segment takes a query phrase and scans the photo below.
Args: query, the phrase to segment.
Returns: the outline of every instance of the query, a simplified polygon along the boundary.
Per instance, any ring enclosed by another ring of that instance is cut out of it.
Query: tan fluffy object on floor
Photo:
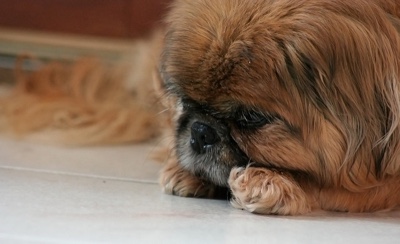
[[[107,143],[139,142],[152,138],[158,134],[160,130],[158,124],[161,119],[159,105],[153,88],[152,79],[155,58],[151,56],[149,50],[145,50],[138,54],[141,61],[133,65],[125,64],[110,64],[91,58],[83,58],[72,63],[52,62],[32,73],[23,72],[18,67],[16,73],[16,85],[4,96],[0,97],[0,128],[3,132],[20,137],[32,137],[49,142],[58,142],[71,145],[89,145]],[[143,49],[151,49],[155,56],[158,50],[156,44],[153,42],[149,44],[141,43]]]

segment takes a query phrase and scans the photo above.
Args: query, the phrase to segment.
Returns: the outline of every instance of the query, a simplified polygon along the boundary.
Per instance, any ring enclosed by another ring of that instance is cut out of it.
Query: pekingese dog
[[[223,187],[231,191],[233,206],[257,213],[290,215],[303,214],[315,209],[358,212],[392,209],[400,205],[400,2],[395,0],[178,0],[172,6],[167,21],[168,26],[160,66],[160,75],[166,95],[174,111],[175,139],[173,154],[161,174],[160,181],[165,192],[181,196],[212,197]]]

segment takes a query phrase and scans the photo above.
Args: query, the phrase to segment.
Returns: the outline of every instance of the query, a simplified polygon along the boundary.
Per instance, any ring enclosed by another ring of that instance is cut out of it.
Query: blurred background
[[[0,0],[0,26],[10,28],[29,30],[46,31],[58,33],[66,33],[118,38],[135,38],[146,34],[153,28],[161,23],[161,19],[165,12],[171,0]]]
[[[119,74],[118,79],[123,82],[126,89],[135,89],[138,85],[141,90],[149,88],[152,80],[159,53],[153,50],[159,50],[162,38],[162,28],[165,15],[172,0],[0,0],[0,97],[15,94],[10,92],[15,86],[16,81],[29,80],[29,78],[20,79],[41,72],[33,72],[39,69],[61,63],[66,65],[73,64],[78,60],[89,58],[97,61],[114,72]],[[63,72],[54,69],[47,72],[49,79],[53,82],[54,71],[63,76]],[[99,69],[101,65],[93,61],[85,61]],[[78,62],[83,69],[90,66]],[[139,94],[144,94],[149,97],[150,90]],[[47,78],[37,79],[42,82]],[[39,81],[35,80],[35,84]]]
[[[40,60],[74,60],[83,56],[93,56],[109,60],[119,59],[124,55],[133,55],[137,51],[137,39],[145,40],[156,29],[162,27],[165,15],[171,0],[0,0],[0,83],[9,82],[12,78],[12,70],[15,66],[16,59],[19,55],[28,54]],[[33,63],[28,60],[23,67],[27,70],[38,68],[37,62]]]
[[[57,77],[62,77],[63,85],[46,90],[56,89],[61,94],[74,100],[76,94],[72,94],[70,89],[63,90],[71,80],[68,75],[74,74],[82,84],[89,82],[94,86],[101,82],[108,83],[106,72],[113,72],[113,84],[121,83],[126,94],[129,98],[138,100],[145,107],[157,107],[153,98],[153,74],[156,69],[161,45],[163,38],[163,20],[172,0],[0,0],[0,123],[5,114],[16,114],[15,118],[19,118],[24,124],[23,114],[20,109],[13,110],[5,105],[8,98],[11,104],[17,104],[16,100],[18,87],[24,87],[25,82],[30,83],[26,96],[33,96],[35,89],[31,86],[38,87],[46,86],[40,84],[57,84]],[[45,100],[48,94],[37,93],[37,98],[49,103],[48,107],[57,102]],[[81,94],[86,94],[90,90],[89,86],[81,85]],[[102,74],[90,80],[91,75],[97,72]],[[41,114],[35,110],[34,117],[39,118]],[[21,107],[32,108],[31,103]],[[34,104],[41,104],[37,100]]]
[[[162,27],[164,17],[172,0],[0,0],[0,84],[9,83],[13,81],[13,71],[18,57],[27,54],[46,63],[53,60],[75,60],[80,57],[89,56],[109,61],[121,60],[129,56],[133,57],[137,53],[141,51],[137,41],[148,39],[155,29]],[[34,70],[42,65],[27,59],[22,66],[24,70]]]

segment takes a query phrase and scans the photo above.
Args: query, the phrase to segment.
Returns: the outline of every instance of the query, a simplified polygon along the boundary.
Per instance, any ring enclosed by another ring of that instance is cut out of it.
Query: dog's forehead
[[[236,69],[241,68],[249,68],[247,66],[252,63],[253,56],[250,48],[251,44],[247,41],[250,38],[245,38],[241,37],[242,31],[245,27],[241,20],[237,18],[227,17],[221,16],[233,11],[238,3],[237,1],[216,1],[220,3],[214,3],[214,1],[201,1],[195,2],[183,1],[174,10],[169,17],[170,25],[165,40],[165,47],[162,58],[162,69],[168,76],[173,78],[172,82],[187,94],[191,94],[192,98],[208,98],[207,100],[225,95],[237,82],[233,77]]]
[[[194,96],[198,94],[203,98],[207,97],[211,98],[228,93],[237,82],[235,78],[235,69],[252,61],[243,59],[251,59],[245,46],[244,48],[236,47],[236,52],[234,55],[231,50],[231,43],[222,41],[217,44],[214,40],[190,40],[190,38],[196,34],[190,34],[181,33],[179,39],[187,40],[183,42],[177,41],[167,43],[167,47],[165,48],[162,62],[162,70],[171,80],[178,88],[183,89],[185,93]]]
[[[281,97],[277,97],[281,88],[273,74],[269,74],[270,70],[260,66],[261,62],[264,66],[264,60],[254,60],[258,57],[253,57],[249,48],[243,46],[234,50],[235,54],[231,53],[229,57],[220,59],[218,54],[214,53],[213,55],[202,61],[196,60],[196,57],[211,54],[200,52],[195,48],[189,49],[186,55],[180,50],[172,48],[172,50],[165,49],[169,56],[164,58],[162,65],[162,75],[168,91],[181,98],[188,98],[200,104],[206,104],[216,110],[229,113],[236,108],[241,107],[262,107],[269,111],[278,110],[273,108],[277,103],[281,103]],[[185,60],[184,56],[193,58],[190,60]],[[217,59],[217,63],[212,61]]]
[[[235,10],[242,9],[236,6],[241,1],[224,1],[220,0],[215,8],[211,6],[192,3],[185,5],[184,12],[181,7],[175,9],[169,19],[170,23],[166,36],[164,49],[161,61],[160,69],[167,89],[179,97],[187,97],[200,103],[217,105],[222,107],[232,107],[232,103],[239,104],[249,107],[261,107],[271,110],[278,110],[271,108],[276,104],[286,103],[280,95],[282,88],[276,77],[277,69],[284,66],[284,57],[279,50],[279,44],[273,31],[266,31],[265,24],[245,22],[234,14]],[[249,8],[249,13],[254,10],[254,5],[243,4]],[[266,2],[260,1],[255,1],[264,6]],[[202,1],[212,5],[212,1]],[[204,11],[199,10],[204,7]]]
[[[268,55],[263,54],[256,50],[257,46],[250,43],[244,39],[238,38],[232,40],[228,38],[224,39],[215,39],[213,36],[205,37],[191,30],[173,30],[168,33],[164,50],[161,61],[161,73],[168,90],[180,96],[187,96],[195,100],[209,103],[214,101],[219,102],[235,100],[241,101],[248,97],[253,97],[258,94],[262,97],[266,97],[265,90],[269,90],[268,85],[272,89],[276,89],[277,84],[272,70],[268,68],[266,62],[278,59],[274,57],[274,51],[272,47]],[[270,47],[262,46],[266,49]],[[275,44],[271,42],[271,46]]]

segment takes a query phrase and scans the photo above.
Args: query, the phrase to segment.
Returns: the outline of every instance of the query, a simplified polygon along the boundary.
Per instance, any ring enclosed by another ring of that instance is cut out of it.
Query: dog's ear
[[[330,107],[329,100],[325,98],[323,92],[330,88],[320,86],[328,86],[322,81],[317,81],[321,77],[319,69],[316,65],[316,61],[312,60],[308,55],[298,50],[293,44],[280,42],[279,47],[284,56],[284,65],[282,74],[287,74],[282,77],[278,77],[278,79],[287,89],[291,89],[293,83],[300,96],[309,98],[311,103],[321,112],[326,111]],[[289,77],[290,82],[286,81]]]
[[[278,44],[284,57],[284,64],[281,71],[287,74],[279,79],[288,90],[295,88],[296,92],[323,115],[325,119],[336,126],[346,138],[346,155],[344,161],[348,166],[348,170],[352,168],[358,154],[362,155],[364,150],[373,146],[372,154],[374,163],[368,166],[368,171],[373,172],[378,176],[384,174],[395,174],[399,169],[390,157],[393,151],[400,150],[393,138],[399,133],[398,124],[400,120],[400,102],[397,85],[398,80],[383,76],[382,69],[389,74],[395,70],[395,62],[386,61],[387,66],[379,66],[381,62],[372,62],[373,59],[367,58],[368,50],[357,46],[350,46],[342,45],[347,51],[344,56],[339,59],[331,54],[326,52],[315,53],[312,48],[304,48],[304,44],[287,41]],[[393,25],[400,31],[400,19],[390,18]],[[387,52],[386,58],[393,61],[393,54]],[[375,48],[381,48],[370,43]],[[382,48],[382,53],[386,50]],[[379,59],[380,55],[375,57]],[[358,62],[364,65],[360,66]]]

